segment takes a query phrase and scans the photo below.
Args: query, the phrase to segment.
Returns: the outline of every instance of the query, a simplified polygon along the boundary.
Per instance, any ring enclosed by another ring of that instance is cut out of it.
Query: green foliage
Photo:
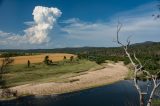
[[[53,63],[53,61],[49,59],[49,56],[45,56],[44,61],[45,64],[48,65],[52,65]]]
[[[160,106],[160,99],[153,99],[152,102],[152,106]]]
[[[65,55],[63,59],[66,60],[67,59]]]
[[[38,53],[30,53],[20,52],[14,51],[16,52],[3,52],[0,54],[0,58],[10,57],[23,56],[33,55],[40,54]]]
[[[10,52],[12,53],[5,52],[7,53],[2,53],[0,56],[1,57],[9,57],[22,56],[26,54],[24,53],[20,53]]]
[[[70,58],[71,63],[73,61],[74,57],[72,55]]]
[[[99,64],[104,63],[106,59],[101,57],[99,57],[96,59],[96,63]]]
[[[48,65],[49,65],[49,56],[45,56],[44,61],[45,64]]]
[[[158,43],[150,42],[146,42],[148,43],[137,44],[131,45],[129,48],[129,52],[130,52],[132,57],[133,57],[133,53],[136,53],[137,58],[143,63],[141,64],[146,64],[144,68],[152,73],[155,73],[160,70],[160,45],[159,41]],[[124,61],[125,66],[126,65],[130,63],[130,61],[124,52],[124,50],[120,47],[116,47],[118,48],[90,48],[86,49],[85,47],[85,51],[81,52],[78,53],[78,58],[83,58],[88,59],[94,61],[96,61],[97,63],[101,63],[105,62],[102,60],[110,60],[115,62],[120,61]],[[136,62],[135,59],[134,61]]]
[[[8,70],[6,70],[9,66],[9,65],[15,60],[9,57],[4,57],[6,58],[2,59],[2,64],[0,66],[0,88],[4,89],[5,87],[6,89],[6,81],[4,77],[4,74],[7,73]]]
[[[108,60],[116,62],[120,61],[124,61],[125,66],[126,65],[130,63],[129,59],[127,57],[117,56],[107,56],[99,54],[93,54],[95,55],[89,54],[83,54],[85,53],[81,54],[79,52],[78,57],[80,59],[87,59],[91,61],[94,61],[98,64],[104,63],[107,59]]]

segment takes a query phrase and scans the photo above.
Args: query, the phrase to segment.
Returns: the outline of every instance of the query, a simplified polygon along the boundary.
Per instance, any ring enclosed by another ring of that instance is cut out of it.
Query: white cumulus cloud
[[[33,11],[32,16],[33,14],[33,21],[27,22],[24,23],[28,25],[28,28],[25,29],[23,34],[19,35],[21,34],[10,33],[6,32],[0,30],[0,44],[7,44],[12,47],[13,45],[17,47],[17,45],[22,44],[24,44],[24,46],[29,44],[34,45],[32,44],[39,45],[45,43],[47,43],[49,40],[49,33],[53,28],[59,16],[60,17],[62,13],[58,8],[56,8],[50,7],[52,8],[40,6],[36,6]]]
[[[33,25],[27,29],[23,31],[25,31],[25,37],[30,43],[35,44],[40,44],[44,42],[47,42],[48,40],[48,36],[47,36],[51,29],[53,28],[56,21],[58,17],[60,17],[62,13],[59,9],[51,7],[51,8],[39,6],[36,6],[34,9],[32,14],[34,19],[34,25]]]

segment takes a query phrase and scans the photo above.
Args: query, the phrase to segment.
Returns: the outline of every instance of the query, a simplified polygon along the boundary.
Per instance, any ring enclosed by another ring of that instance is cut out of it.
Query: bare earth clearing
[[[27,62],[29,59],[31,63],[38,63],[43,62],[43,61],[45,57],[45,56],[49,56],[49,59],[53,61],[60,61],[64,59],[64,57],[65,55],[68,60],[71,56],[77,57],[76,56],[76,55],[64,53],[44,53],[44,54],[29,56],[21,56],[13,57],[14,61],[13,64],[27,64]],[[0,63],[0,65],[2,61],[1,60],[4,58],[0,58]]]
[[[35,83],[22,85],[14,87],[13,87],[10,89],[17,90],[19,95],[31,94],[38,95],[39,95],[58,94],[68,92],[75,91],[83,89],[89,88],[106,84],[112,83],[117,81],[122,80],[124,79],[128,72],[128,68],[127,67],[122,64],[124,63],[119,63],[113,64],[109,63],[109,65],[108,63],[104,69],[102,69],[94,71],[89,71],[85,72],[82,74],[81,75],[68,78],[68,79],[74,81],[72,82],[64,82],[60,83],[56,82],[42,83]]]

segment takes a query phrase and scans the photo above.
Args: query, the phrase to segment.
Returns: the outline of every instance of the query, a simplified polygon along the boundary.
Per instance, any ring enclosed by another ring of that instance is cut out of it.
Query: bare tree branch
[[[142,98],[144,94],[139,86],[137,82],[137,73],[140,71],[144,73],[146,73],[146,77],[151,78],[151,79],[153,82],[153,88],[150,94],[148,93],[150,92],[146,92],[150,95],[147,105],[147,106],[151,106],[151,103],[154,93],[159,86],[160,86],[160,82],[157,81],[158,75],[159,73],[160,75],[160,72],[157,72],[156,75],[153,75],[149,72],[143,69],[144,67],[147,63],[146,61],[144,65],[142,65],[141,61],[137,58],[135,52],[134,54],[134,58],[136,62],[134,62],[129,52],[128,53],[128,48],[130,44],[129,36],[126,42],[128,43],[126,45],[120,42],[119,39],[119,33],[122,27],[122,25],[119,21],[117,27],[117,42],[120,46],[121,45],[130,61],[134,68],[134,75],[133,82],[134,80],[134,85],[138,92],[140,101],[140,106],[144,106],[144,104],[142,100]]]

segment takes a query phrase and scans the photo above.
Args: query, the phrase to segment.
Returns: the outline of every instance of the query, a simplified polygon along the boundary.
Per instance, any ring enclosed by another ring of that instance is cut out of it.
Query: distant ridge
[[[135,46],[142,45],[148,45],[160,43],[160,42],[147,41],[144,42],[131,44]]]
[[[113,52],[121,50],[124,51],[119,47],[90,47],[86,46],[84,47],[69,47],[63,48],[47,49],[4,49],[0,50],[0,52],[17,52],[22,53],[20,52],[25,53],[78,53],[89,52],[93,52],[98,51],[96,52],[102,51],[107,52],[111,51],[109,52]],[[160,48],[160,42],[147,41],[145,42],[132,44],[131,47],[132,47],[137,50],[137,49],[142,50],[151,49],[158,52],[160,51],[158,48]]]

